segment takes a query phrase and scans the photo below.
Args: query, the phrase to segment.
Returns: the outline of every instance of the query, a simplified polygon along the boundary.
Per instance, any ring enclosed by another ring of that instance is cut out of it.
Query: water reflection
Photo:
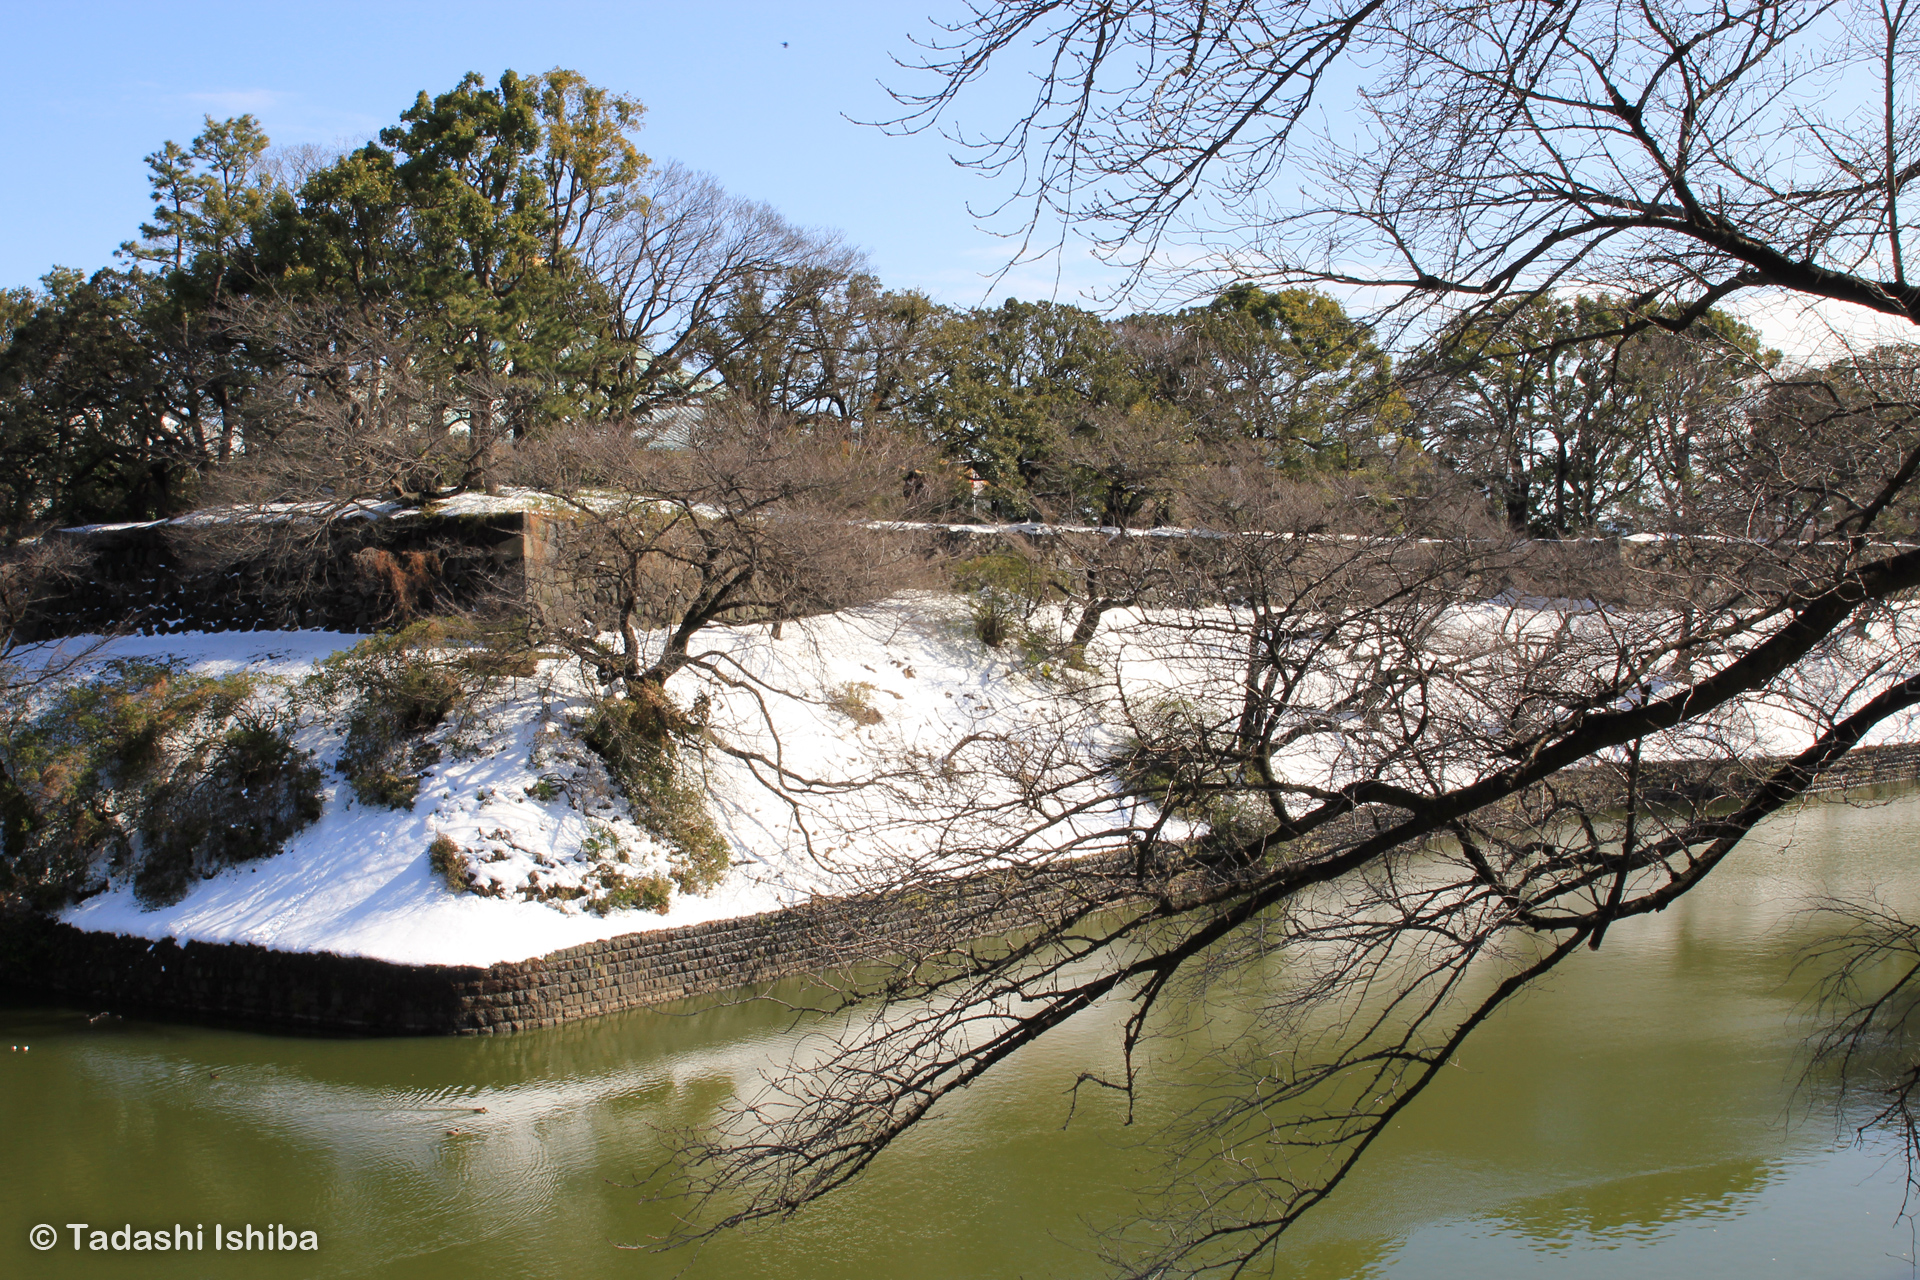
[[[1093,1018],[982,1086],[880,1163],[860,1186],[778,1228],[727,1239],[670,1263],[611,1247],[659,1237],[673,1220],[631,1189],[663,1154],[662,1130],[696,1122],[797,1044],[791,1015],[762,1004],[715,1007],[693,1016],[643,1012],[503,1039],[353,1041],[273,1036],[27,1006],[0,1009],[0,1043],[31,1043],[32,1052],[0,1054],[0,1266],[13,1275],[99,1275],[99,1261],[63,1246],[43,1256],[24,1242],[32,1223],[282,1222],[321,1232],[321,1256],[151,1255],[123,1268],[140,1275],[652,1276],[936,1277],[1078,1275],[1092,1269],[1088,1223],[1124,1220],[1152,1162],[1096,1098],[1064,1132],[1065,1090],[1079,1068],[1111,1059],[1111,1027]],[[1790,960],[1814,923],[1798,912],[1809,900],[1872,886],[1912,904],[1920,881],[1906,865],[1920,827],[1920,800],[1876,808],[1818,807],[1777,824],[1702,891],[1658,919],[1617,924],[1601,954],[1582,958],[1491,1022],[1351,1180],[1287,1245],[1278,1272],[1291,1277],[1737,1275],[1763,1268],[1807,1276],[1911,1275],[1909,1234],[1894,1228],[1902,1173],[1880,1150],[1851,1150],[1817,1100],[1793,1094],[1801,987]]]
[[[1647,1243],[1671,1234],[1672,1225],[1732,1219],[1750,1210],[1766,1187],[1784,1174],[1780,1163],[1743,1159],[1690,1168],[1658,1170],[1611,1180],[1550,1195],[1521,1200],[1490,1217],[1500,1231],[1523,1237],[1532,1245],[1549,1252],[1609,1243]]]

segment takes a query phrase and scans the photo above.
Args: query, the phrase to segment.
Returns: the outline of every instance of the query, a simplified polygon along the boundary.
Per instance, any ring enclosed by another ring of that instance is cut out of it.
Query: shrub
[[[718,885],[730,865],[729,849],[707,810],[704,790],[681,779],[681,743],[697,739],[699,728],[653,683],[641,683],[629,697],[605,700],[597,706],[583,729],[583,741],[602,757],[627,798],[637,823],[672,848],[670,877],[683,893],[705,894]]]
[[[1007,552],[1000,552],[962,562],[951,572],[955,588],[967,596],[973,635],[989,648],[998,649],[1014,646],[1021,661],[1045,678],[1052,679],[1063,647],[1049,625],[1036,624],[1036,616],[1044,605],[1064,597],[1054,574],[1040,560]],[[1066,654],[1067,666],[1075,665],[1074,655]]]
[[[439,622],[427,622],[390,635],[376,636],[325,660],[312,680],[313,690],[326,699],[351,698],[346,714],[346,740],[337,766],[362,802],[405,810],[415,803],[423,774],[441,758],[438,745],[420,740],[468,700],[482,680],[466,661],[470,647]]]
[[[1038,607],[1054,594],[1054,586],[1042,565],[1033,559],[1004,551],[965,560],[954,567],[952,577],[955,589],[970,597],[970,610],[974,633],[984,645],[997,649],[1022,632]]]
[[[1002,646],[1011,634],[1012,616],[999,596],[983,592],[975,601],[972,613],[972,620],[976,637],[987,647],[996,649]]]
[[[455,893],[471,891],[469,858],[457,843],[444,833],[437,833],[427,850],[430,868],[443,879],[448,889]]]
[[[1245,791],[1252,769],[1233,763],[1233,753],[1212,740],[1226,731],[1209,723],[1192,703],[1166,698],[1150,704],[1135,718],[1134,731],[1114,758],[1111,766],[1129,792],[1153,803],[1165,813],[1208,825],[1207,842],[1242,843],[1274,829],[1273,813]]]
[[[282,730],[258,720],[243,718],[220,737],[204,770],[183,778],[178,772],[156,790],[142,825],[144,853],[134,880],[135,894],[150,905],[165,905],[184,897],[193,876],[264,857],[278,850],[290,836],[317,819],[322,812],[321,773],[308,754],[295,749]]]
[[[635,908],[650,910],[658,914],[666,914],[670,908],[673,885],[667,877],[656,873],[641,877],[625,878],[610,874],[602,876],[601,882],[605,892],[593,898],[588,908],[597,914],[604,915],[613,910]]]
[[[457,619],[441,620],[431,625],[439,631],[441,647],[451,651],[453,664],[461,671],[481,681],[532,678],[537,672],[541,654],[531,642],[527,619],[522,616],[491,620]]]
[[[830,691],[827,700],[829,706],[851,719],[858,725],[864,727],[879,723],[883,718],[881,712],[870,704],[874,686],[867,682],[854,682]]]
[[[611,910],[634,908],[652,910],[659,914],[667,913],[671,905],[673,882],[667,875],[656,873],[634,876],[626,875],[618,864],[630,863],[630,856],[614,828],[595,824],[581,844],[582,855],[599,860],[595,869],[600,893],[592,896],[586,908],[602,916]]]
[[[307,754],[295,749],[280,725],[248,708],[256,683],[246,675],[204,678],[165,663],[128,661],[111,664],[98,676],[63,689],[0,749],[0,811],[6,843],[0,855],[0,894],[49,910],[103,885],[106,873],[129,872],[139,897],[149,906],[179,900],[195,876],[270,854],[321,813],[320,775]]]

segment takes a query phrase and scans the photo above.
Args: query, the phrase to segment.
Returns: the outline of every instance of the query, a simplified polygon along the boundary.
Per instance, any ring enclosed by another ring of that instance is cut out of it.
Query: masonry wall
[[[1064,905],[1068,890],[1010,893],[998,877],[979,877],[888,899],[825,900],[772,913],[627,935],[574,947],[529,960],[481,967],[407,965],[324,953],[279,952],[252,945],[147,940],[81,930],[40,917],[0,918],[0,985],[98,1008],[142,1007],[214,1019],[335,1032],[374,1034],[484,1034],[524,1030],[827,970],[903,951],[925,941],[1004,934],[1035,923],[1039,913]]]
[[[1894,744],[1885,746],[1858,748],[1818,775],[1807,789],[1807,794],[1814,796],[1831,795],[1852,789],[1909,782],[1920,778],[1920,744]]]
[[[490,596],[523,594],[525,519],[518,513],[480,518],[419,516],[402,519],[351,519],[323,526],[288,522],[268,527],[156,524],[92,531],[59,531],[49,536],[70,543],[86,557],[82,571],[30,618],[21,638],[31,640],[122,630],[144,633],[309,629],[363,632],[404,620],[407,615],[474,606]]]
[[[627,935],[491,967],[414,966],[330,954],[278,952],[251,945],[161,942],[83,931],[36,916],[0,918],[0,986],[54,997],[88,1008],[144,1007],[200,1017],[340,1033],[383,1034],[486,1034],[524,1030],[829,970],[960,939],[1000,936],[1039,923],[1043,916],[1079,906],[1081,893],[1099,889],[1099,877],[1068,874],[1018,885],[1001,876],[980,876],[886,898],[823,900],[771,913]],[[1822,776],[1813,789],[1816,794],[1920,780],[1920,744],[1860,749]]]

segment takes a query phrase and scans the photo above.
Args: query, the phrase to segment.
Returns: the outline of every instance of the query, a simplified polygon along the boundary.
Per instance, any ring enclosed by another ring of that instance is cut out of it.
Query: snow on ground
[[[658,865],[665,852],[636,824],[599,764],[567,729],[592,696],[577,665],[554,661],[496,691],[436,735],[443,749],[410,812],[365,806],[333,769],[327,768],[323,815],[274,857],[221,871],[173,906],[146,910],[123,883],[66,910],[62,919],[82,929],[359,955],[397,962],[475,965],[516,961],[615,935],[763,912],[823,893],[846,892],[905,866],[955,869],[950,853],[1024,838],[1066,852],[1134,819],[1109,782],[1078,771],[1118,742],[1112,721],[1063,696],[1078,676],[1035,672],[1016,657],[981,647],[967,627],[964,600],[916,596],[858,612],[788,623],[777,641],[764,626],[712,630],[695,643],[732,683],[688,670],[668,686],[683,707],[706,694],[708,723],[729,742],[760,752],[757,762],[708,751],[703,780],[715,822],[732,847],[733,869],[710,896],[675,893],[665,914],[628,908],[595,915],[580,901],[522,901],[519,886],[580,886],[612,845],[641,865]],[[1245,644],[1222,609],[1213,629],[1167,628],[1134,610],[1111,613],[1093,655],[1138,709],[1159,697],[1207,703],[1231,696]],[[364,638],[318,631],[137,636],[111,642],[96,658],[170,658],[212,675],[247,669],[291,687],[319,660]],[[1491,604],[1461,606],[1448,627],[1466,662],[1488,661],[1493,682],[1506,633],[1573,624],[1556,612]],[[1787,698],[1755,704],[1717,727],[1718,745],[1773,752],[1803,748],[1812,723]],[[1337,734],[1322,734],[1280,761],[1284,774],[1332,785],[1367,765]],[[452,892],[428,865],[428,845],[440,834],[456,842],[497,896]],[[341,747],[339,726],[319,716],[295,740],[331,766]],[[1915,727],[1907,718],[1884,724],[1871,740],[1907,740]],[[992,753],[992,768],[949,768],[962,750]],[[1810,668],[1814,684],[1846,675],[1832,663]],[[782,791],[762,784],[778,763],[791,771]],[[1888,634],[1885,650],[1909,650],[1913,637]],[[1062,760],[1071,784],[1048,790]],[[1701,754],[1676,737],[1667,754]],[[1615,625],[1597,610],[1578,625]]]
[[[914,824],[897,803],[825,795],[812,798],[804,839],[790,809],[733,760],[709,760],[712,809],[734,848],[735,869],[710,897],[676,893],[666,914],[629,908],[595,916],[575,902],[542,902],[450,892],[428,865],[428,845],[442,833],[468,851],[481,875],[521,883],[529,870],[552,883],[578,882],[593,860],[580,854],[584,842],[613,833],[644,859],[648,842],[562,725],[586,706],[577,668],[555,661],[482,707],[472,722],[443,730],[444,751],[408,812],[366,806],[332,768],[327,770],[323,814],[274,857],[224,870],[172,906],[149,910],[121,883],[68,909],[61,918],[77,927],[152,938],[252,943],[284,950],[322,950],[399,962],[478,965],[519,960],[610,936],[762,912],[856,884],[862,863],[845,832],[910,843]],[[805,693],[809,700],[768,697],[789,766],[815,777],[854,778],[875,770],[905,743],[930,750],[965,734],[986,731],[1016,737],[1047,700],[1000,655],[955,635],[949,619],[914,620],[900,610],[787,623],[778,642],[760,626],[703,637],[769,685]],[[246,669],[288,681],[364,637],[323,632],[256,632],[135,637],[112,642],[96,658],[171,658],[209,675]],[[327,765],[338,755],[339,730],[322,724],[295,738]],[[858,692],[883,718],[864,728],[827,700],[864,684]],[[738,697],[715,711],[750,741],[759,701]],[[684,697],[692,672],[670,686]]]

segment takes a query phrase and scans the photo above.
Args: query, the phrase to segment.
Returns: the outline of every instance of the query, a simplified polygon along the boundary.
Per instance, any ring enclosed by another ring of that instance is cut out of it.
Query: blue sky
[[[963,307],[1011,296],[1081,301],[1120,278],[1072,243],[1060,263],[1020,267],[996,284],[990,278],[1012,253],[1007,243],[980,229],[968,208],[995,205],[1007,189],[953,165],[939,136],[896,137],[850,121],[886,117],[892,105],[879,84],[914,85],[891,57],[912,55],[911,35],[929,33],[928,15],[961,15],[963,0],[711,1],[703,5],[642,0],[464,1],[453,4],[336,0],[332,3],[28,3],[0,0],[7,61],[1,87],[20,126],[0,135],[0,286],[32,284],[53,265],[103,267],[149,212],[143,157],[169,139],[188,142],[205,117],[252,112],[277,142],[332,145],[362,141],[393,120],[418,92],[449,89],[469,69],[494,79],[505,67],[529,73],[565,65],[648,106],[643,149],[713,173],[732,191],[771,203],[796,223],[838,231],[866,250],[881,280]],[[1754,295],[1735,304],[1769,341],[1791,352],[1826,352],[1836,332],[1906,338],[1906,327],[1841,306]],[[960,125],[1003,124],[1019,106],[1017,72],[971,90],[961,105]]]
[[[925,34],[928,13],[956,11],[956,0],[897,3],[595,2],[331,3],[34,3],[0,0],[8,56],[4,84],[19,126],[0,137],[0,287],[33,283],[52,266],[104,267],[149,211],[143,157],[169,139],[188,142],[205,117],[252,112],[277,143],[358,143],[393,121],[419,90],[444,91],[469,69],[494,79],[505,67],[528,73],[564,65],[648,105],[642,149],[713,173],[733,192],[769,202],[797,223],[836,230],[867,251],[889,286],[919,288],[950,304],[1057,295],[1053,266],[1024,267],[996,286],[985,277],[1008,260],[1007,243],[979,229],[967,206],[992,204],[1000,189],[948,161],[948,145],[936,136],[897,137],[847,120],[882,117],[891,105],[878,82],[904,83],[889,55],[911,53],[909,33]],[[1060,268],[1057,296],[1066,302],[1113,276],[1074,249]],[[996,104],[984,96],[971,105],[984,115]]]

